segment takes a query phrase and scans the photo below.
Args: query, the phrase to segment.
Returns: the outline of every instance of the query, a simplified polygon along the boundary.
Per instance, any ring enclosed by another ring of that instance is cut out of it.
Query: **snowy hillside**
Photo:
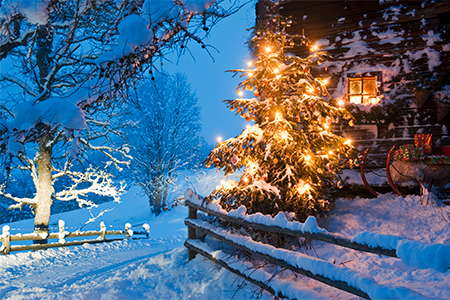
[[[251,299],[260,296],[264,299],[272,299],[270,294],[258,290],[255,286],[220,268],[200,256],[188,263],[186,250],[183,245],[187,235],[187,230],[183,222],[187,214],[187,207],[178,206],[156,217],[151,214],[147,201],[138,188],[132,188],[123,198],[121,204],[106,203],[91,211],[93,216],[104,210],[110,210],[98,219],[84,226],[83,230],[99,228],[100,220],[106,223],[107,227],[121,228],[129,221],[137,231],[144,222],[150,224],[150,239],[130,240],[94,245],[87,245],[32,252],[22,252],[0,257],[0,270],[3,275],[0,280],[0,298],[6,299],[206,299]],[[359,232],[368,231],[399,236],[425,242],[450,244],[450,207],[439,206],[434,199],[429,206],[420,206],[420,197],[410,196],[403,198],[389,194],[373,199],[338,200],[334,211],[318,221],[319,225],[331,232],[338,232],[350,238]],[[417,269],[403,265],[398,259],[381,257],[374,255],[314,242],[312,249],[303,250],[307,255],[320,258],[339,266],[345,266],[365,275],[372,277],[379,283],[389,286],[402,286],[428,297],[449,299],[450,289],[450,271],[443,273],[432,270]],[[276,276],[291,281],[310,298],[314,295],[334,299],[355,299],[356,297],[300,276],[296,278],[291,272],[283,271]],[[172,199],[181,196],[186,188],[191,188],[201,195],[206,195],[225,178],[213,170],[187,174],[189,179],[172,195]],[[73,231],[81,227],[91,217],[88,210],[80,210],[53,216],[50,223],[56,224],[60,218],[65,221],[68,230]],[[32,219],[9,224],[12,234],[30,231],[33,225]]]

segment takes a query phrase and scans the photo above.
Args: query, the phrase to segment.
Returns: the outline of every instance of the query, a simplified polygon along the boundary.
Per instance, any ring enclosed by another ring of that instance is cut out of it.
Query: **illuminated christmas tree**
[[[248,63],[248,70],[230,70],[245,78],[238,87],[239,99],[226,101],[228,108],[254,124],[242,132],[239,136],[220,142],[212,151],[206,161],[206,167],[215,166],[229,174],[238,169],[244,169],[239,182],[229,180],[211,194],[208,199],[219,199],[222,206],[228,210],[245,205],[249,214],[259,212],[266,214],[276,215],[279,211],[295,213],[295,219],[303,221],[309,215],[317,215],[332,208],[331,201],[322,199],[331,186],[341,187],[339,172],[343,167],[357,165],[356,152],[348,140],[332,132],[332,127],[341,122],[352,122],[352,116],[331,97],[326,88],[326,80],[314,77],[310,71],[327,58],[325,53],[319,50],[304,37],[299,35],[288,35],[283,29],[275,33],[259,31],[250,43],[254,49],[259,49],[254,60]],[[304,59],[288,53],[288,49],[296,46],[309,47],[310,55]],[[242,97],[245,90],[252,92],[255,97],[247,99]]]

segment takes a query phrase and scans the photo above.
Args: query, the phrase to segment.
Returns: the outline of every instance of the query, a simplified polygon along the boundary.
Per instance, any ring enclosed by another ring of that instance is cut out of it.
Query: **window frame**
[[[381,72],[372,72],[374,73],[358,74],[347,74],[347,93],[346,100],[352,104],[361,105],[374,105],[378,104],[378,96],[380,95],[381,87]],[[364,93],[364,81],[368,81],[366,80],[374,81],[375,87],[375,91],[371,93]],[[360,93],[351,93],[351,81],[360,81],[360,89],[361,87]],[[364,102],[364,96],[369,96],[369,99],[375,97],[377,99],[375,102],[369,101]],[[351,101],[352,97],[360,97],[360,102],[358,103]]]

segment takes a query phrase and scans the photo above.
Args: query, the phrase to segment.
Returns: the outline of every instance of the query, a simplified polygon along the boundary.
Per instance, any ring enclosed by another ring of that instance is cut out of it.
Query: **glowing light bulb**
[[[339,100],[338,104],[339,106],[343,106],[344,105],[344,101],[343,100]]]
[[[329,128],[328,124],[323,124],[323,126],[327,131]]]
[[[253,61],[248,61],[247,63],[248,67],[251,67],[253,63],[251,62]]]
[[[269,53],[273,50],[272,49],[270,46],[266,46],[265,49],[266,52]]]
[[[239,90],[237,93],[240,98],[242,98],[243,92],[244,91]]]
[[[345,143],[345,144],[350,145],[351,145],[352,141],[348,139],[347,139]]]
[[[307,155],[305,158],[306,162],[310,162],[311,160],[311,155]]]
[[[332,155],[333,153],[333,151],[331,150],[329,150],[329,154]]]
[[[219,143],[222,142],[223,138],[222,140],[222,137],[218,136],[220,137],[217,137],[217,140]]]
[[[311,46],[310,51],[312,52],[316,52],[317,51],[319,47],[315,44]]]
[[[303,182],[304,184],[300,186],[297,187],[297,189],[298,193],[302,195],[307,192],[311,189],[311,187],[309,183],[305,183]]]
[[[276,121],[280,121],[281,120],[281,116],[280,112],[276,112],[275,115],[275,119]]]
[[[259,167],[257,163],[250,161],[247,164],[248,172],[252,175],[256,173]]]
[[[277,74],[281,71],[277,68],[275,68],[274,71],[275,74]]]
[[[250,77],[252,77],[253,76],[253,72],[249,72],[248,75]]]
[[[324,86],[325,84],[326,86],[329,82],[329,79],[327,78],[323,79]]]

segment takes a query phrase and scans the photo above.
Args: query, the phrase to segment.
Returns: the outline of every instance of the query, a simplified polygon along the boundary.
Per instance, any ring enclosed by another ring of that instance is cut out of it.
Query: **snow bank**
[[[419,268],[431,268],[437,271],[442,272],[447,272],[450,267],[450,245],[436,244],[426,244],[415,241],[407,240],[399,240],[397,248],[397,255],[402,261],[406,265]]]
[[[307,287],[308,288],[302,288],[297,282],[289,280],[285,280],[278,277],[273,277],[273,275],[261,269],[255,269],[254,265],[247,261],[242,259],[235,259],[228,254],[220,250],[214,250],[206,244],[197,240],[190,240],[189,243],[198,248],[208,253],[217,260],[225,262],[230,267],[251,278],[265,283],[275,291],[279,295],[281,294],[292,299],[328,299],[328,298],[315,292]]]
[[[250,237],[238,235],[226,230],[219,228],[213,226],[207,222],[199,220],[190,220],[198,226],[206,229],[231,241],[236,244],[243,246],[255,252],[275,258],[286,262],[290,265],[301,269],[309,271],[315,275],[319,275],[332,280],[344,282],[351,286],[356,288],[368,294],[371,299],[420,299],[425,297],[421,294],[407,288],[387,286],[379,284],[372,278],[354,271],[348,268],[337,266],[329,262],[300,253],[284,249],[277,248],[273,246],[253,241]]]
[[[450,267],[450,245],[438,244],[431,244],[405,239],[397,236],[385,234],[380,234],[369,232],[360,232],[351,241],[368,245],[372,247],[380,247],[386,249],[391,249],[396,250],[397,257],[400,258],[403,263],[408,266],[424,269],[430,268],[440,272],[447,272]]]
[[[411,241],[395,235],[374,233],[374,232],[363,231],[356,234],[350,241],[369,246],[373,248],[381,248],[391,250],[396,250],[397,255],[405,265],[425,269],[430,268],[440,272],[446,272],[450,267],[450,245],[436,244],[429,244],[416,241]],[[285,214],[280,211],[274,218],[269,215],[264,215],[259,213],[248,215],[245,207],[241,206],[237,209],[227,212],[222,208],[216,199],[207,204],[204,198],[194,193],[191,189],[187,189],[185,193],[185,199],[204,207],[227,216],[247,221],[248,222],[270,226],[274,226],[304,233],[322,233],[329,234],[328,231],[318,226],[316,218],[310,215],[304,223],[296,221],[288,221]]]
[[[233,274],[199,255],[188,263],[186,247],[181,246],[188,235],[184,220],[188,213],[186,207],[178,206],[156,217],[151,213],[145,193],[138,187],[133,187],[128,193],[123,195],[121,203],[108,202],[90,210],[82,209],[51,216],[51,225],[55,227],[60,219],[65,220],[66,229],[73,231],[80,228],[93,215],[105,210],[110,210],[95,221],[84,226],[84,230],[98,230],[101,221],[110,229],[116,226],[121,229],[127,221],[135,227],[148,222],[152,231],[149,239],[133,241],[127,240],[110,243],[15,253],[10,255],[0,256],[0,272],[4,275],[0,279],[0,294],[3,299],[209,299],[233,299],[249,300],[261,295],[261,300],[274,299],[269,293],[259,291],[257,287],[240,279]],[[426,206],[420,205],[420,196],[399,197],[392,194],[383,194],[375,198],[337,199],[335,208],[324,217],[318,219],[319,227],[351,238],[361,232],[371,232],[400,236],[404,238],[403,242],[412,239],[426,243],[450,245],[450,224],[446,222],[450,213],[450,208],[433,204]],[[355,251],[319,242],[313,248],[304,250],[307,254],[319,256],[322,260],[337,265],[345,265],[357,273],[369,275],[378,283],[386,286],[395,285],[398,293],[402,293],[400,286],[417,291],[429,298],[450,298],[450,272],[443,273],[430,269],[421,269],[405,266],[399,259]],[[312,290],[329,299],[350,299],[350,295],[342,291],[328,287],[316,281],[268,266],[265,270],[272,274],[279,272],[271,281],[277,282],[278,278],[289,279],[286,294],[295,289]],[[192,171],[185,174],[190,181],[183,183],[181,189],[170,196],[174,198],[182,195],[188,187],[201,194],[209,194],[225,175],[210,168],[196,172]],[[12,233],[32,231],[34,225],[31,219],[9,224]],[[412,253],[407,247],[419,247],[404,244],[406,253]],[[445,252],[438,257],[450,257]],[[365,279],[360,277],[360,284],[365,284]],[[380,286],[378,292],[383,292]]]

